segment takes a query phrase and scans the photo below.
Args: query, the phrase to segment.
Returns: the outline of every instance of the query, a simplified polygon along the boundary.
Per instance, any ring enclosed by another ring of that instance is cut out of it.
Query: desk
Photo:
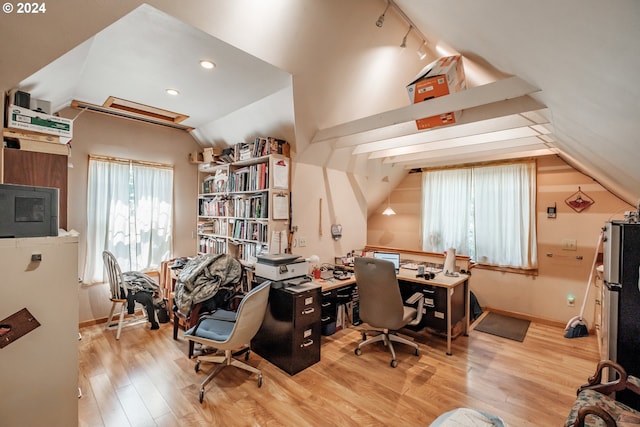
[[[469,276],[465,274],[460,274],[455,277],[446,276],[444,273],[438,273],[434,279],[428,280],[416,277],[417,271],[400,268],[400,270],[396,276],[401,287],[413,285],[427,289],[431,287],[441,288],[446,290],[446,312],[444,315],[446,321],[447,355],[451,355],[452,330],[454,313],[452,301],[455,293],[462,291],[462,296],[464,300],[463,325],[463,332],[466,337],[468,335],[470,323],[470,295],[468,283]],[[325,292],[356,283],[355,278],[351,278],[343,281],[336,280],[318,281],[322,286],[322,291]],[[427,314],[427,308],[425,308],[422,315]]]

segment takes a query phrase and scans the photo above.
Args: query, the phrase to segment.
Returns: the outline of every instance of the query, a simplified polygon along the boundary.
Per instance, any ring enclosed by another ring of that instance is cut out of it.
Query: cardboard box
[[[222,152],[220,149],[212,147],[207,147],[203,149],[203,159],[205,163],[210,163],[216,160],[216,157],[220,156]]]
[[[466,89],[466,82],[461,56],[457,55],[440,58],[425,67],[406,88],[411,102],[416,103],[426,101],[435,98],[453,93]],[[461,110],[424,118],[416,120],[417,128],[421,130],[454,123],[458,121],[462,112]]]
[[[8,109],[8,127],[10,128],[61,136],[63,137],[72,138],[72,134],[73,120],[49,115],[13,105],[10,105]]]

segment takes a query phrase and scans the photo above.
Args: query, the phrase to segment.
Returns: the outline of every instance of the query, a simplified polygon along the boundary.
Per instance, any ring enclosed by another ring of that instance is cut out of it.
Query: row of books
[[[199,241],[199,247],[198,249],[200,253],[208,254],[212,254],[227,253],[227,243],[226,239],[221,239],[210,237],[201,237]]]
[[[216,173],[205,178],[202,185],[202,193],[206,194],[228,192],[228,175],[226,170],[220,170],[216,171]]]
[[[228,198],[222,197],[215,197],[211,198],[203,198],[199,199],[199,216],[229,216],[230,212],[229,207],[230,203]]]
[[[268,247],[265,243],[242,242],[238,242],[233,244],[237,249],[237,259],[251,263],[255,263],[258,255],[260,255],[268,253]]]
[[[228,236],[228,221],[225,219],[216,219],[211,220],[199,221],[197,226],[198,234],[213,234],[223,236]]]
[[[268,218],[268,193],[261,193],[261,194],[252,196],[248,198],[244,198],[236,197],[232,198],[232,204],[233,214],[232,216],[240,218]]]
[[[271,137],[258,137],[252,142],[243,142],[237,143],[234,147],[235,161],[241,161],[264,156],[271,154],[281,154],[289,157],[290,151],[289,144],[283,140]]]
[[[268,233],[268,226],[266,223],[247,220],[236,220],[233,225],[232,235],[231,237],[235,239],[246,240],[250,240],[256,242],[266,243],[268,238],[267,231]]]
[[[267,189],[268,185],[268,166],[266,162],[241,168],[233,172],[230,177],[228,187],[230,191],[255,191]]]

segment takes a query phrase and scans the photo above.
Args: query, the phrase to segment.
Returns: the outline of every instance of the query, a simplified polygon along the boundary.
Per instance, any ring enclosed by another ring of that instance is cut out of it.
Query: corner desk
[[[425,279],[416,277],[417,271],[400,268],[397,277],[404,301],[415,292],[420,290],[425,296],[425,303],[423,311],[423,319],[436,321],[441,321],[446,331],[447,347],[446,355],[451,355],[452,329],[456,322],[463,321],[463,334],[468,337],[470,322],[470,303],[469,276],[458,272],[456,276],[449,276],[441,272],[437,274],[434,279]],[[355,276],[345,280],[319,280],[315,282],[321,285],[323,293],[351,285],[356,283]]]

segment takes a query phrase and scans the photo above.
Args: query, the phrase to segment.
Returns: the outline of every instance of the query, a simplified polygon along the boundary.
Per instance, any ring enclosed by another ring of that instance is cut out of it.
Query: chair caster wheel
[[[416,349],[415,351],[415,355],[418,356],[420,355],[420,353],[419,349]]]
[[[362,352],[360,348],[356,348],[354,352],[356,354],[354,355],[360,356]]]
[[[263,381],[263,377],[261,373],[258,377],[258,387],[261,388]]]
[[[362,332],[362,341],[365,341],[366,339],[366,333],[364,332]]]
[[[249,360],[249,357],[250,351],[247,351],[244,356],[244,360],[247,361]]]
[[[199,395],[199,401],[202,405],[204,398],[204,388],[202,388],[201,390],[200,388]]]
[[[200,369],[200,361],[197,361],[194,367],[195,372],[198,373]]]
[[[396,368],[397,366],[397,360],[393,359],[392,361],[391,359],[390,365],[392,368]]]

